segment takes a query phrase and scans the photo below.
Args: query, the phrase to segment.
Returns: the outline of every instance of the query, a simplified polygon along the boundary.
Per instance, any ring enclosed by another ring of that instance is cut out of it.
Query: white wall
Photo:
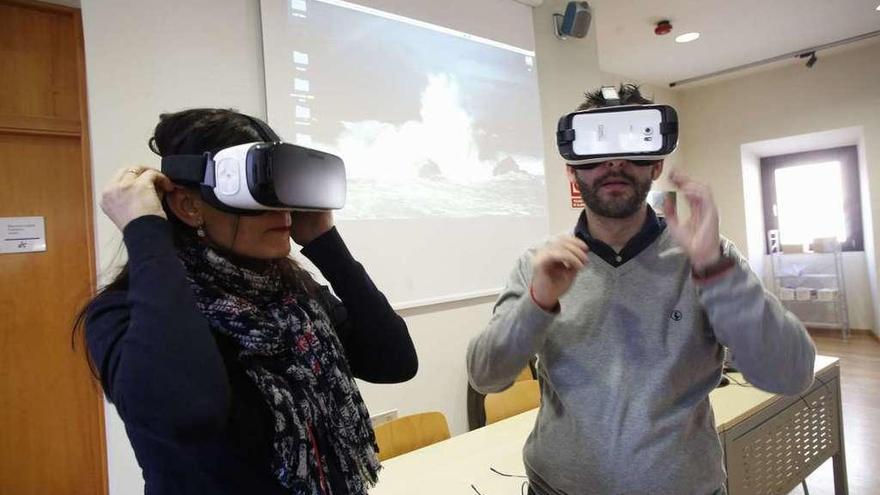
[[[266,114],[258,2],[235,0],[154,0],[146,3],[129,0],[82,0],[95,197],[116,169],[136,162],[158,167],[158,160],[145,145],[160,112],[200,106],[229,107],[264,118]],[[453,435],[467,430],[465,351],[468,339],[483,329],[491,314],[492,298],[481,299],[402,311],[412,333],[420,359],[420,374],[408,384],[386,386],[363,384],[362,391],[371,412],[397,408],[402,414],[436,409],[446,413]],[[548,0],[535,11],[534,27],[543,118],[551,232],[572,229],[577,213],[568,207],[568,186],[563,164],[557,155],[554,133],[558,116],[578,106],[584,90],[599,85],[595,32],[583,40],[558,41],[551,32],[550,14],[564,10],[565,0]],[[108,464],[111,493],[115,495],[143,493],[142,479],[120,421],[112,406],[107,407]],[[452,2],[425,2],[424,16],[460,15],[463,24],[487,24],[493,4],[510,0],[458,0],[457,8]],[[98,263],[105,277],[121,244],[121,236],[109,221],[96,209]],[[380,0],[410,16],[419,17],[411,1]]]
[[[581,211],[570,208],[569,184],[565,170],[565,164],[558,152],[555,135],[559,117],[575,110],[583,100],[584,91],[598,88],[601,84],[598,63],[595,22],[584,39],[557,40],[553,31],[552,14],[564,11],[567,2],[563,0],[545,0],[542,5],[533,11],[541,105],[543,117],[545,166],[548,193],[550,233],[555,233],[572,230]]]
[[[745,215],[747,241],[745,246],[740,246],[747,254],[750,266],[757,274],[764,274],[766,264],[765,254],[763,203],[761,187],[760,156],[746,145],[743,145],[741,149]]]
[[[752,256],[752,243],[748,242],[741,145],[753,142],[857,126],[863,129],[861,173],[863,178],[863,210],[869,221],[865,225],[867,283],[874,300],[864,299],[857,304],[873,307],[873,330],[878,331],[877,289],[880,278],[874,256],[880,241],[874,234],[880,227],[880,84],[880,44],[874,42],[834,53],[826,53],[811,70],[801,64],[789,65],[697,87],[678,89],[682,137],[687,141],[681,159],[683,168],[711,185],[721,213],[721,231]]]

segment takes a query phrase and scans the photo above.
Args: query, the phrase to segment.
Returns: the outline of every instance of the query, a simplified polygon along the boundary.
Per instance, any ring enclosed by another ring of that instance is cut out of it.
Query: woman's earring
[[[197,226],[196,234],[197,233],[198,238],[204,238],[206,235],[205,231],[203,227],[203,224],[201,224]]]

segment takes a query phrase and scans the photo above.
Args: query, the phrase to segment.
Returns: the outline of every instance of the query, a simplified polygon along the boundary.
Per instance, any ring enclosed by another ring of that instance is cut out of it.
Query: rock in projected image
[[[374,219],[417,218],[426,216],[471,217],[494,215],[517,216],[545,216],[545,192],[543,163],[540,157],[508,154],[498,150],[489,156],[481,152],[480,142],[491,139],[494,131],[483,129],[468,112],[463,104],[460,88],[454,76],[446,74],[432,74],[427,76],[420,98],[419,119],[396,124],[373,120],[343,123],[343,130],[334,147],[346,162],[349,190],[347,206],[338,216],[343,219]]]

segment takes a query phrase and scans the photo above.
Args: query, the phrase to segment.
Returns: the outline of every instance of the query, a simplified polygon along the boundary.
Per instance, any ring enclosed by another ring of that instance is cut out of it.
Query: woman
[[[368,414],[353,377],[380,383],[398,383],[414,377],[418,360],[405,324],[349,252],[333,225],[332,213],[275,211],[238,215],[221,211],[203,202],[198,191],[177,185],[156,170],[137,167],[118,171],[103,193],[100,207],[122,232],[129,259],[121,274],[90,302],[84,314],[87,347],[106,394],[122,418],[144,475],[147,494],[362,494],[375,483],[379,464]],[[162,115],[149,145],[159,155],[198,154],[250,142],[279,140],[263,122],[228,110],[197,109]],[[319,268],[341,301],[289,259],[290,238],[303,247],[302,253]]]

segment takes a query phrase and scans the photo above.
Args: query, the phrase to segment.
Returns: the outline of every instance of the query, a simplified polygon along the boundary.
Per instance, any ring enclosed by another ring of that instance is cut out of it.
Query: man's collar
[[[610,246],[592,236],[589,232],[585,210],[581,212],[575,230],[575,235],[586,243],[593,252],[614,267],[620,266],[636,256],[654,241],[662,232],[666,226],[665,220],[658,217],[650,205],[646,205],[646,218],[640,230],[630,239],[619,253],[615,252]]]

